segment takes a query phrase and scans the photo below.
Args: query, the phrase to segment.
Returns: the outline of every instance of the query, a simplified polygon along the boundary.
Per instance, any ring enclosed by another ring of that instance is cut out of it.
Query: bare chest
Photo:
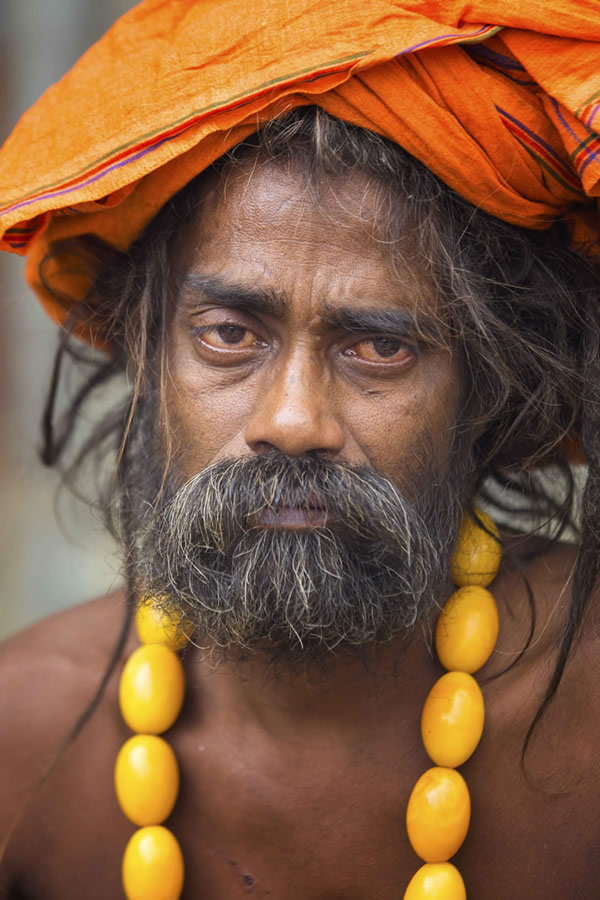
[[[421,761],[398,758],[395,769],[356,764],[354,768],[341,765],[327,776],[324,769],[290,771],[279,767],[227,771],[226,765],[183,756],[182,792],[172,818],[166,823],[179,838],[186,862],[186,881],[183,899],[233,900],[250,896],[300,900],[354,900],[399,898],[420,863],[407,841],[404,819],[409,790],[422,770]],[[529,783],[519,765],[516,736],[499,745],[493,732],[485,737],[476,758],[462,768],[472,799],[472,821],[467,839],[454,860],[465,880],[469,900],[506,900],[507,896],[532,900],[575,900],[592,896],[600,874],[596,820],[600,802],[594,774],[568,772],[566,782],[553,772],[564,791]],[[105,782],[82,779],[68,791],[65,784],[56,784],[55,801],[28,824],[27,861],[21,883],[22,900],[104,900],[121,897],[120,862],[124,846],[134,829],[115,806],[109,772]]]

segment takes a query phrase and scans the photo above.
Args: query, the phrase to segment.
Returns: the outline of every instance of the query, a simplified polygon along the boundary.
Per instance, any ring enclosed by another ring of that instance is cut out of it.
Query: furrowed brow
[[[373,309],[342,307],[329,307],[323,316],[323,320],[329,327],[340,328],[352,332],[369,332],[373,331],[402,336],[406,336],[430,342],[439,341],[440,331],[440,323],[433,316],[412,314],[404,310],[394,308],[388,309]]]
[[[288,305],[284,296],[272,290],[259,288],[254,286],[229,282],[216,275],[207,275],[199,273],[189,273],[182,277],[179,287],[177,301],[178,305],[192,305],[201,296],[203,300],[215,302],[221,305],[246,311],[269,315],[279,318],[284,318],[288,309]]]

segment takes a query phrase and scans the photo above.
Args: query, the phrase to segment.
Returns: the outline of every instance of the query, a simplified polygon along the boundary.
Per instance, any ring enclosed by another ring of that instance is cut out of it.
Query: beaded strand
[[[185,686],[183,666],[176,652],[186,643],[186,635],[150,600],[140,602],[136,615],[136,628],[142,645],[133,652],[125,664],[119,685],[119,702],[122,715],[127,725],[136,734],[125,742],[117,757],[114,776],[116,795],[122,811],[138,828],[128,842],[122,861],[122,881],[127,900],[178,900],[183,889],[184,873],[183,855],[177,839],[162,823],[169,817],[177,799],[179,788],[179,768],[173,749],[160,735],[174,725],[183,704]]]
[[[403,900],[466,900],[466,888],[458,869],[448,861],[460,848],[466,836],[470,820],[470,796],[464,777],[455,769],[467,761],[478,745],[484,726],[484,700],[478,684],[472,676],[489,658],[495,646],[498,633],[498,613],[494,598],[486,589],[497,573],[501,559],[501,549],[495,524],[485,513],[477,510],[477,517],[487,530],[481,529],[469,515],[465,518],[451,562],[451,573],[458,590],[450,597],[438,617],[435,634],[435,644],[439,662],[449,671],[438,679],[426,699],[421,718],[421,733],[425,750],[435,766],[427,770],[417,781],[409,799],[406,816],[408,837],[416,854],[425,862],[410,880]]]

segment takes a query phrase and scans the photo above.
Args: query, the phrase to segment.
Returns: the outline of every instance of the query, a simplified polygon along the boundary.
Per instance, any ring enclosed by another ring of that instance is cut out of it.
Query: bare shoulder
[[[72,714],[72,703],[87,696],[90,684],[96,681],[103,670],[117,639],[124,619],[126,601],[122,591],[111,594],[54,615],[15,635],[0,646],[0,677],[3,688],[0,697],[2,721],[24,729],[49,727],[52,731],[64,716]]]
[[[71,663],[87,667],[91,660],[90,654],[103,651],[111,642],[118,632],[125,610],[125,595],[122,589],[57,613],[17,633],[0,645],[0,659],[3,666],[8,659],[14,662],[21,656],[29,657],[35,652],[35,659],[29,659],[30,663],[48,664],[53,657],[65,655]]]
[[[98,684],[119,635],[125,615],[125,596],[119,591],[57,614],[15,635],[0,646],[0,720],[2,724],[3,762],[14,758],[18,765],[33,761],[23,759],[30,755],[43,756],[43,748],[62,736],[83,703],[90,699],[90,691]]]
[[[116,644],[125,617],[125,596],[120,591],[55,615],[15,635],[0,646],[0,757],[2,761],[0,768],[0,847],[11,830],[19,813],[36,787],[68,732],[95,692]],[[6,883],[6,864],[11,864],[9,852],[3,870]]]

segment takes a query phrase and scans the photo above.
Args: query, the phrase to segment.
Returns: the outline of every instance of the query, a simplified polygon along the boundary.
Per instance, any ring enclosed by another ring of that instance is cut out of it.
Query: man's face
[[[418,476],[423,464],[446,471],[459,395],[459,374],[449,353],[420,342],[416,329],[436,313],[436,300],[426,282],[409,267],[392,277],[387,250],[378,237],[366,178],[353,175],[323,191],[320,210],[300,176],[273,165],[253,167],[220,180],[208,191],[198,215],[183,237],[177,260],[182,285],[169,345],[168,409],[183,451],[180,461],[182,480],[221,460],[262,453],[274,448],[292,457],[315,451],[352,464],[375,467],[412,493],[419,488]]]
[[[388,249],[378,228],[368,179],[357,174],[320,187],[318,202],[300,174],[274,164],[249,164],[220,175],[207,185],[196,214],[179,237],[173,256],[178,291],[169,328],[165,391],[170,447],[168,477],[140,541],[143,579],[199,625],[210,645],[300,648],[358,645],[404,632],[430,611],[447,576],[447,560],[459,523],[468,454],[457,452],[453,431],[459,404],[460,373],[449,352],[434,342],[436,301],[425,279],[397,260],[392,271]]]

